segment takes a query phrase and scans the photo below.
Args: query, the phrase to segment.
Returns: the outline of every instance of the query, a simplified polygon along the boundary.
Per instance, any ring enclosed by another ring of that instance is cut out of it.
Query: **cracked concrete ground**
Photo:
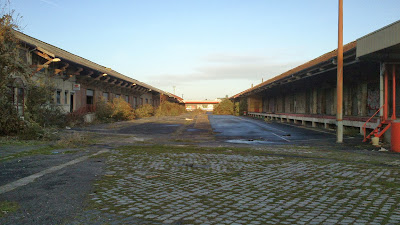
[[[38,180],[19,189],[0,195],[0,201],[18,202],[20,209],[0,219],[2,224],[205,224],[400,224],[400,158],[398,154],[373,151],[370,146],[359,143],[357,138],[345,139],[349,144],[341,145],[335,144],[330,134],[279,124],[226,116],[210,116],[211,126],[206,115],[165,118],[150,118],[145,120],[88,127],[75,132],[88,132],[96,134],[96,144],[78,150],[78,154],[57,157],[37,155],[2,162],[2,174],[20,161],[32,166],[28,169],[18,169],[25,175],[35,171],[32,158],[42,159],[49,157],[68,160],[83,155],[92,153],[101,148],[107,147],[110,152],[42,177]],[[235,144],[228,140],[246,140]]]

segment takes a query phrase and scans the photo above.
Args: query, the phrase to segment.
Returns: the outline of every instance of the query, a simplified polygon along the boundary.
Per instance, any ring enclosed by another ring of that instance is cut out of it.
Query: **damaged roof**
[[[39,47],[53,54],[58,58],[66,60],[89,68],[100,72],[105,73],[116,78],[129,82],[131,82],[154,91],[168,96],[176,99],[181,103],[182,99],[170,93],[161,90],[152,86],[129,77],[111,69],[93,62],[77,55],[71,53],[62,49],[27,35],[19,31],[14,30],[15,35],[20,41],[24,43],[35,47]]]

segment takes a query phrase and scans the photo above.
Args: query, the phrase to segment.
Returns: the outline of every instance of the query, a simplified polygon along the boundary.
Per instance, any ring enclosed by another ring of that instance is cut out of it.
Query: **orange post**
[[[393,101],[392,106],[393,110],[392,111],[392,115],[391,119],[394,120],[396,120],[396,81],[395,76],[396,78],[395,64],[393,64],[392,71],[392,80],[393,78],[392,82],[393,86],[392,85]]]
[[[400,154],[400,122],[398,121],[392,121],[391,126],[391,150],[395,152],[399,152]]]
[[[337,143],[342,143],[343,141],[343,109],[342,111],[343,103],[343,0],[339,0],[339,5],[338,26],[338,41],[337,62],[337,112],[336,116],[337,124]]]
[[[384,100],[383,117],[383,121],[386,121],[388,118],[388,72],[387,68],[385,68],[384,81]]]

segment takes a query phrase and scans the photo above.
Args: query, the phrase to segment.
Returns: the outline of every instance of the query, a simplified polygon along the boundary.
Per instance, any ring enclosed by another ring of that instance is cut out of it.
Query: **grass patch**
[[[40,145],[45,143],[45,141],[31,140],[22,140],[17,137],[0,137],[0,146],[31,146]]]
[[[5,217],[7,214],[12,213],[18,210],[19,208],[19,204],[16,202],[4,201],[0,201],[0,218],[3,217]]]
[[[211,148],[207,147],[189,146],[179,146],[157,145],[153,145],[149,146],[122,146],[116,149],[117,150],[121,151],[126,154],[140,154],[145,153],[149,154],[170,153],[187,153],[220,154],[255,154],[259,155],[263,152],[253,150],[250,148],[237,148],[221,147]]]
[[[0,162],[9,160],[17,158],[19,158],[36,155],[48,155],[52,154],[52,151],[56,149],[60,149],[58,147],[53,145],[49,145],[49,146],[40,147],[40,148],[27,151],[24,151],[13,154],[1,159],[0,158]]]
[[[91,135],[84,133],[79,133],[73,132],[75,133],[67,133],[62,136],[61,137],[56,143],[55,146],[59,148],[71,148],[82,147],[87,146],[87,145],[96,143],[96,142],[95,138]]]

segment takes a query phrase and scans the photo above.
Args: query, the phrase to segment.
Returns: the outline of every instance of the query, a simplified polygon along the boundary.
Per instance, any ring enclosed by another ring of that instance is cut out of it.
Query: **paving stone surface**
[[[96,184],[97,190],[89,196],[95,210],[116,216],[112,220],[117,222],[116,218],[124,218],[128,221],[153,224],[322,224],[400,224],[400,179],[398,166],[365,164],[359,163],[268,155],[237,154],[233,152],[226,151],[219,153],[193,153],[181,151],[163,153],[139,151],[128,152],[116,150],[109,156],[107,174],[103,180]],[[91,217],[89,210],[84,217]]]

